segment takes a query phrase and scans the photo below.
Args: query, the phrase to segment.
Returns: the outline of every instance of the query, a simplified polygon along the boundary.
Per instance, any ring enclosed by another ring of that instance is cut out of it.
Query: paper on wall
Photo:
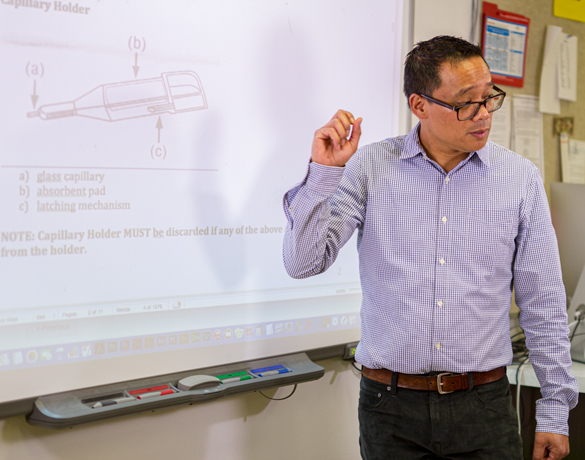
[[[543,129],[543,116],[539,109],[539,98],[534,96],[517,95],[513,97],[512,112],[512,150],[531,161],[537,166],[544,179]]]
[[[472,2],[468,0],[415,0],[414,7],[413,44],[430,39],[438,35],[450,35],[463,38],[467,40],[473,41],[473,37],[470,36],[471,31],[470,22],[472,15]]]
[[[574,20],[578,21],[585,22],[585,2],[578,1],[572,0],[554,0],[553,5],[553,13],[555,16]]]
[[[503,76],[524,79],[524,65],[528,27],[527,25],[497,19],[490,17],[486,17],[485,47],[485,59],[492,73]]]
[[[551,25],[547,25],[545,48],[541,76],[539,99],[540,99],[540,112],[555,114],[560,114],[560,101],[558,95],[558,83],[557,64],[561,39],[562,41],[562,31],[561,27]]]
[[[560,137],[561,153],[562,175],[562,180],[564,183],[585,184],[585,142],[570,139],[567,133],[561,133]]]
[[[497,111],[493,113],[491,129],[489,136],[489,140],[498,144],[510,150],[511,144],[511,100],[505,100],[503,106]]]
[[[561,39],[559,42],[559,47],[557,71],[559,98],[564,100],[577,101],[577,46],[578,40],[577,36],[565,34],[561,34]]]

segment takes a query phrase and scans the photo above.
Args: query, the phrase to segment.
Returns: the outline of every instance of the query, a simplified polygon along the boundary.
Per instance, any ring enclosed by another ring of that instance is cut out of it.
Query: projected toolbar
[[[0,326],[18,325],[32,323],[93,318],[170,311],[176,311],[234,304],[245,304],[294,299],[320,297],[336,295],[359,294],[361,290],[359,283],[345,284],[320,285],[312,287],[266,290],[243,292],[224,293],[213,295],[205,295],[177,300],[170,300],[146,302],[132,302],[116,304],[86,305],[31,309],[9,310],[0,311]]]
[[[339,330],[360,327],[360,320],[358,311],[343,314],[312,317],[294,318],[283,321],[272,321],[241,324],[192,330],[183,330],[165,333],[119,337],[106,340],[87,340],[83,342],[76,341],[51,345],[0,350],[0,372],[17,368],[32,367],[84,360],[101,359],[105,357],[114,357],[164,351],[180,348],[192,348],[275,338],[285,336],[294,336],[318,333],[327,330]]]

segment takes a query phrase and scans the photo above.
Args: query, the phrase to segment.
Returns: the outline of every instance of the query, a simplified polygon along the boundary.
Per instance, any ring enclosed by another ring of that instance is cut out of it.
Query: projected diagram
[[[43,105],[37,110],[26,114],[30,118],[40,117],[43,121],[74,116],[78,116],[107,121],[117,121],[167,113],[174,114],[199,110],[203,110],[208,108],[206,97],[199,76],[193,71],[178,71],[174,72],[162,73],[160,78],[144,79],[100,85],[73,101]]]

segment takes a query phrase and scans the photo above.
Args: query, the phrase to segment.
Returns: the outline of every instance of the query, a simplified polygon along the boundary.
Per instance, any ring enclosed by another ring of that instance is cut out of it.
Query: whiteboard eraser
[[[215,376],[203,375],[195,375],[188,377],[184,378],[178,381],[177,388],[182,391],[187,391],[195,389],[210,388],[208,387],[216,386],[220,384],[220,380]]]

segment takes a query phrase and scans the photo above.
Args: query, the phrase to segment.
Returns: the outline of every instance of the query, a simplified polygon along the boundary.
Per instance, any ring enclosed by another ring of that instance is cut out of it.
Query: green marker
[[[218,376],[217,377],[218,379],[223,380],[229,378],[238,377],[248,375],[246,371],[240,371],[242,372],[238,372],[226,374]]]
[[[230,378],[221,380],[221,384],[224,384],[242,381],[248,380],[253,378],[249,375],[244,375],[246,376],[236,377]]]

